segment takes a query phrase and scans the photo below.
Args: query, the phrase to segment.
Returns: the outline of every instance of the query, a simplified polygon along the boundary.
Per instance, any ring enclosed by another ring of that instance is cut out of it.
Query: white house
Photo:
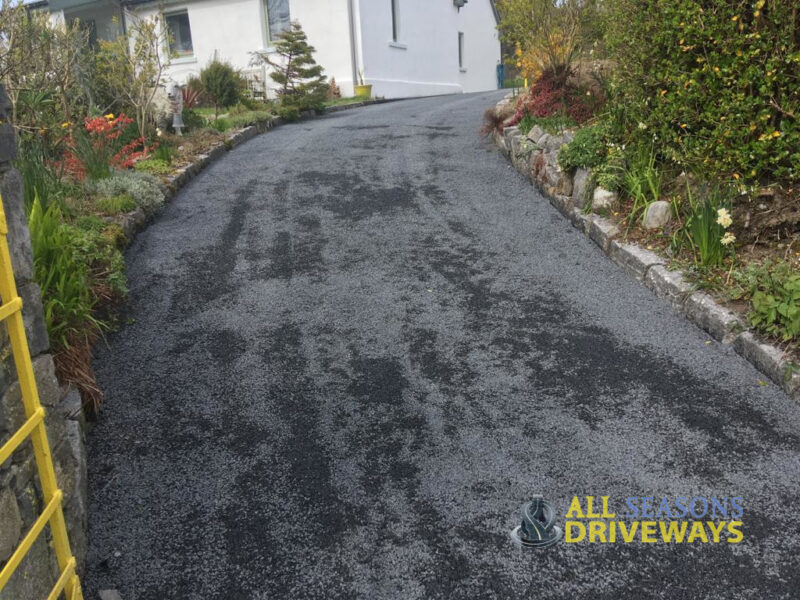
[[[493,0],[47,0],[48,8],[56,19],[79,20],[87,25],[95,38],[111,39],[132,19],[162,14],[171,35],[169,77],[179,83],[196,74],[215,57],[230,63],[254,81],[271,83],[263,66],[253,65],[254,54],[273,52],[272,41],[293,19],[299,21],[316,51],[315,58],[329,78],[334,78],[345,96],[351,96],[361,73],[366,84],[373,84],[373,95],[394,98],[490,90],[498,87],[496,68],[500,60],[500,45],[496,28],[497,16]]]

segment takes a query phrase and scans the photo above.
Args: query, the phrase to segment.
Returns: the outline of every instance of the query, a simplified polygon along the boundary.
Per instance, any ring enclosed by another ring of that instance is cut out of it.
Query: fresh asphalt
[[[124,599],[579,598],[603,599],[800,598],[800,408],[732,350],[713,341],[627,275],[564,219],[478,133],[483,111],[501,96],[493,93],[421,99],[377,105],[279,128],[229,152],[180,192],[130,248],[128,322],[99,349],[95,367],[108,396],[98,424],[89,437],[90,538],[85,597],[95,599],[98,589],[117,588]],[[741,544],[561,544],[545,549],[518,549],[508,534],[520,521],[520,508],[537,493],[555,505],[560,525],[573,495],[608,495],[619,510],[628,496],[742,496],[744,506]]]

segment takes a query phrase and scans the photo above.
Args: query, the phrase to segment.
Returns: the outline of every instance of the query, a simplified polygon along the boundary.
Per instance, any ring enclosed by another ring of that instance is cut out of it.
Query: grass
[[[359,103],[360,102],[364,102],[368,98],[358,97],[348,97],[346,98],[336,98],[328,100],[324,102],[325,107],[339,106]]]

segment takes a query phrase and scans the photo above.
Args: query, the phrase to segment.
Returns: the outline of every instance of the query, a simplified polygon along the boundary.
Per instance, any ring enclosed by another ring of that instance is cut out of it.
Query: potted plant
[[[363,71],[360,70],[358,74],[359,76],[359,81],[358,85],[354,86],[354,92],[357,97],[367,99],[371,98],[372,94],[372,84],[365,84]]]

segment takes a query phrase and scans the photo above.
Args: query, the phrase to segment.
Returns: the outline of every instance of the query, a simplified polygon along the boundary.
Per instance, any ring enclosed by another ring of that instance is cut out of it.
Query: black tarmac
[[[90,544],[85,597],[95,599],[98,589],[118,588],[125,600],[335,598],[771,599],[800,597],[800,407],[728,347],[718,344],[625,274],[518,175],[478,131],[483,110],[501,97],[493,92],[386,103],[279,128],[228,153],[180,192],[128,251],[130,285],[129,322],[99,350],[95,366],[109,398],[90,440]],[[509,534],[521,521],[521,507],[537,493],[554,505],[560,527],[573,495],[608,495],[619,516],[629,496],[743,497],[743,540],[740,544],[560,543],[545,549],[519,548]]]

